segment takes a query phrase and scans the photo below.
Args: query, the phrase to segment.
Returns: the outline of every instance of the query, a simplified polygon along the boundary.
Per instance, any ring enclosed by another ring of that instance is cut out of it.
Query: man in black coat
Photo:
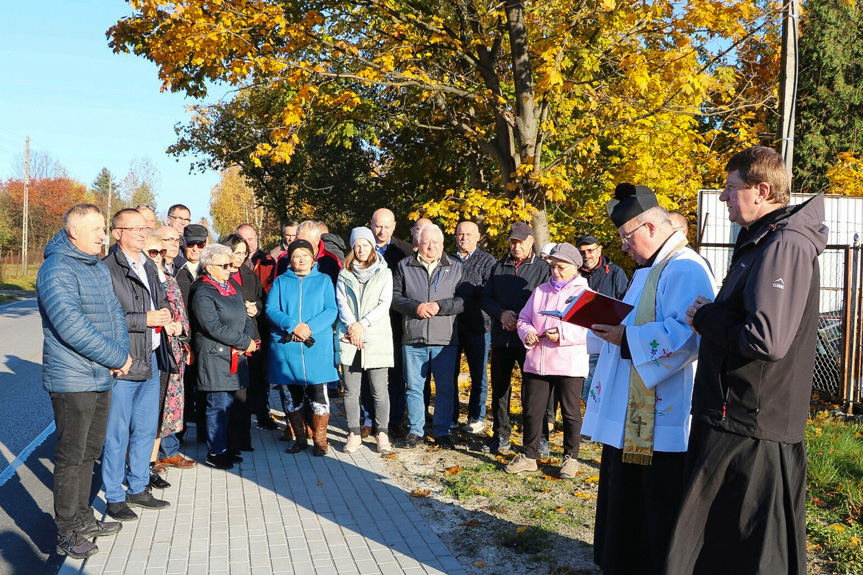
[[[388,389],[390,401],[390,428],[389,433],[391,437],[398,437],[402,435],[401,425],[406,409],[405,382],[403,374],[403,359],[400,352],[402,340],[402,321],[401,314],[391,308],[390,315],[395,350],[394,359],[394,367],[389,369],[388,380]],[[392,272],[394,273],[399,262],[406,257],[413,254],[413,248],[410,243],[400,240],[393,236],[396,225],[395,215],[390,209],[382,208],[375,211],[370,222],[370,228],[375,237],[378,255],[382,256]]]
[[[464,221],[459,223],[456,229],[457,250],[450,256],[462,263],[464,279],[472,288],[470,297],[465,301],[465,310],[459,315],[458,328],[458,346],[456,354],[456,381],[454,403],[453,424],[458,425],[459,412],[458,377],[460,373],[460,357],[463,352],[468,365],[471,382],[470,395],[468,405],[468,420],[463,429],[468,432],[476,434],[481,432],[484,426],[488,385],[487,369],[489,349],[491,338],[491,319],[482,309],[483,289],[489,278],[496,261],[492,255],[478,248],[481,235],[478,227],[474,222]]]
[[[169,502],[155,499],[147,488],[150,481],[150,459],[156,437],[159,417],[160,371],[177,371],[165,336],[179,334],[183,329],[173,318],[154,263],[141,252],[150,231],[142,215],[137,210],[123,209],[113,216],[112,235],[118,242],[104,260],[110,272],[115,294],[123,309],[129,334],[132,363],[127,375],[117,375],[117,383],[113,390],[103,454],[102,472],[108,515],[120,521],[135,520],[137,515],[130,507],[160,509],[170,506]],[[122,490],[124,481],[128,483],[127,491]],[[128,452],[128,474],[126,471]]]
[[[765,573],[804,574],[807,568],[805,507],[807,459],[803,440],[811,393],[819,315],[820,282],[818,260],[827,243],[822,194],[800,205],[790,207],[788,177],[782,157],[770,148],[756,146],[734,155],[726,166],[727,178],[720,200],[727,203],[730,220],[743,228],[737,239],[730,268],[714,303],[700,296],[687,312],[687,321],[701,337],[691,411],[693,419],[688,449],[682,502],[667,555],[665,573],[679,575],[710,573]]]
[[[492,319],[491,343],[491,377],[493,420],[493,436],[485,449],[493,453],[506,453],[511,451],[510,444],[511,425],[509,420],[512,370],[517,362],[523,373],[526,350],[517,333],[517,318],[535,289],[550,278],[549,264],[534,254],[534,236],[532,227],[522,221],[512,224],[509,236],[510,253],[496,263],[484,288],[482,308]]]

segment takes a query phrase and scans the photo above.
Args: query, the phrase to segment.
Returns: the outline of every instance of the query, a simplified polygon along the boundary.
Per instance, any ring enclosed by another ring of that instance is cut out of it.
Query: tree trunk
[[[535,163],[538,128],[538,121],[529,50],[527,28],[524,16],[524,7],[521,0],[507,0],[505,8],[511,52],[517,116],[514,121],[518,142],[517,163]],[[523,178],[522,189],[527,199],[537,210],[532,219],[537,251],[549,240],[549,229],[544,195],[541,190],[535,189],[535,174],[529,174]]]

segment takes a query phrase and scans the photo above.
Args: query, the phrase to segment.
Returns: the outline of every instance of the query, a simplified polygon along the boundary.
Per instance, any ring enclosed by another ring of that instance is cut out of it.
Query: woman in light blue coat
[[[338,380],[338,373],[334,364],[333,327],[338,315],[333,284],[329,276],[320,273],[314,262],[314,249],[306,240],[296,240],[289,245],[287,257],[291,267],[275,280],[267,298],[266,312],[271,324],[269,367],[270,383],[287,386],[285,405],[289,421],[296,435],[296,442],[287,449],[287,453],[297,453],[307,447],[307,437],[302,411],[305,398],[309,399],[312,411],[312,421],[315,455],[324,456],[328,449],[326,435],[330,409],[326,389],[326,383]]]
[[[376,253],[374,236],[369,228],[357,227],[351,233],[352,252],[346,257],[344,268],[339,274],[336,289],[339,318],[337,329],[339,360],[342,365],[346,389],[345,408],[349,431],[344,451],[349,453],[361,446],[360,407],[360,392],[363,375],[367,375],[371,385],[374,406],[378,452],[383,453],[391,450],[387,434],[389,414],[389,399],[387,381],[388,368],[394,367],[394,351],[391,325],[388,314],[393,296],[392,274],[383,258]]]

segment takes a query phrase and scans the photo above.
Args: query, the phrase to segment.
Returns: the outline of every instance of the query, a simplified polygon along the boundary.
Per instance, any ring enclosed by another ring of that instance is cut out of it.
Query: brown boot
[[[286,453],[294,454],[298,453],[308,447],[306,431],[306,428],[303,421],[302,411],[287,413],[288,424],[288,428],[293,427],[296,434],[296,440],[292,446],[286,449]]]
[[[314,445],[314,456],[322,456],[326,455],[328,451],[327,434],[327,430],[329,418],[329,414],[322,415],[312,414],[313,421],[314,433],[313,437]]]

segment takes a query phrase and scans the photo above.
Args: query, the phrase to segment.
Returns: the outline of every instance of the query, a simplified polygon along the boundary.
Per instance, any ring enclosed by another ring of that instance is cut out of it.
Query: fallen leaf
[[[516,530],[516,533],[523,533],[530,527],[525,525],[525,526],[518,527]]]
[[[573,495],[578,498],[587,499],[591,499],[593,496],[590,494],[582,492],[577,492]]]
[[[565,509],[562,505],[561,507],[554,508],[554,511],[558,513],[562,513],[566,510]]]
[[[380,456],[383,457],[381,458],[394,460],[398,458],[397,457],[396,453],[392,452],[390,452]]]
[[[323,487],[324,484],[321,482],[320,482],[316,484],[320,487]]]
[[[471,564],[475,567],[479,568],[483,568],[487,566],[487,563],[482,561],[475,561]]]
[[[410,495],[417,498],[424,498],[429,496],[430,494],[430,490],[422,490],[418,488],[413,491]]]
[[[813,504],[817,507],[822,508],[826,508],[827,506],[828,505],[817,497],[813,496],[811,500]]]
[[[470,527],[478,527],[480,526],[480,522],[476,519],[472,519],[472,520],[458,524],[461,526]]]
[[[546,493],[551,492],[551,489],[549,488],[543,488],[539,490],[541,491],[539,492]]]
[[[444,473],[448,476],[452,476],[457,474],[461,472],[462,468],[456,465],[445,469]]]
[[[833,529],[838,532],[843,532],[847,529],[843,526],[838,524],[834,524],[829,526],[831,527],[829,528]]]
[[[592,476],[587,478],[583,481],[586,483],[598,483],[599,479],[599,476]]]
[[[559,479],[559,478],[546,475],[544,475],[543,478],[544,479],[555,482],[560,480]]]

